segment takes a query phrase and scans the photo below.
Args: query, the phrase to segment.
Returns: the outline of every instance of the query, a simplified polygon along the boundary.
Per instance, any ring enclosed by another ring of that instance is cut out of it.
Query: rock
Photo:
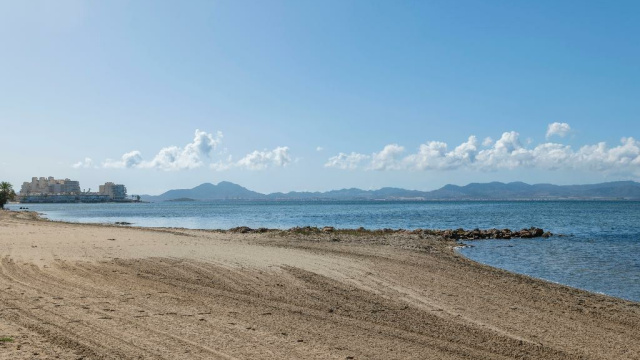
[[[554,235],[552,233],[547,231],[548,232],[544,232],[542,235],[543,238],[548,238]]]
[[[536,227],[532,227],[527,229],[522,229],[517,231],[513,231],[509,229],[497,229],[495,228],[484,230],[476,228],[472,230],[457,229],[435,230],[421,230],[423,234],[437,235],[449,240],[469,240],[492,239],[503,239],[508,240],[514,238],[522,238],[547,237],[552,236],[552,234]],[[415,234],[417,230],[410,233]]]
[[[533,237],[539,237],[543,235],[544,234],[544,230],[540,228],[533,227],[530,229],[530,233],[531,233]]]
[[[325,232],[331,232],[335,231],[335,228],[330,226],[326,226],[322,228],[322,231]]]
[[[528,230],[526,229],[522,229],[517,233],[520,238],[531,238],[533,237],[532,233]]]
[[[236,233],[249,233],[253,231],[254,230],[250,228],[245,226],[241,226],[235,228],[229,229],[229,232]]]

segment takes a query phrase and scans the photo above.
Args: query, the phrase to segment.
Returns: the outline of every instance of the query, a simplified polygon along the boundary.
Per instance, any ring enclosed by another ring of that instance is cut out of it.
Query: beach
[[[563,286],[481,265],[460,256],[454,249],[456,242],[418,233],[404,233],[271,231],[255,232],[149,228],[55,222],[39,219],[35,213],[0,211],[0,339],[0,359],[217,359],[249,359],[264,358],[301,359],[640,359],[640,304]]]

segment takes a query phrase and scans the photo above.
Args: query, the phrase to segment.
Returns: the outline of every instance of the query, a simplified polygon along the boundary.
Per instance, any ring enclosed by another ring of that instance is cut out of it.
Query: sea
[[[457,250],[463,255],[475,261],[514,272],[594,292],[640,302],[640,202],[614,201],[486,201],[452,202],[354,201],[283,201],[217,201],[210,202],[111,203],[97,204],[9,204],[8,209],[19,211],[21,206],[43,214],[50,220],[85,223],[106,223],[127,222],[144,227],[175,227],[197,229],[227,229],[240,226],[286,229],[298,226],[332,226],[337,228],[398,229],[476,229],[502,228],[517,229],[538,227],[557,235],[550,238],[470,241],[460,243],[470,245]]]

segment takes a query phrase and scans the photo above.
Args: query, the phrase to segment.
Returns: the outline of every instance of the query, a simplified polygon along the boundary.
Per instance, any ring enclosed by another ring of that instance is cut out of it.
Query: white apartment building
[[[79,182],[68,179],[56,179],[51,176],[47,178],[43,177],[33,177],[31,182],[24,182],[21,187],[20,194],[22,196],[41,194],[43,195],[64,194],[78,194],[81,192]]]
[[[119,184],[115,184],[112,182],[108,182],[103,185],[99,185],[99,194],[104,195],[108,195],[111,200],[125,200],[127,196],[127,191],[125,185]]]

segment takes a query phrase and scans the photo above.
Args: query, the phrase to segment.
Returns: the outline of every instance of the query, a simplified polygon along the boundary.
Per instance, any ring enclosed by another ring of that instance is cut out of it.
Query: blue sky
[[[640,25],[636,20],[639,2],[565,1],[148,1],[0,1],[0,122],[5,153],[0,160],[0,178],[18,185],[36,175],[78,179],[83,188],[94,188],[108,180],[126,184],[130,193],[158,193],[171,188],[189,188],[204,182],[232,181],[258,191],[323,190],[348,187],[373,188],[392,186],[428,190],[450,183],[497,181],[545,182],[563,184],[640,179],[639,115],[640,111]]]

